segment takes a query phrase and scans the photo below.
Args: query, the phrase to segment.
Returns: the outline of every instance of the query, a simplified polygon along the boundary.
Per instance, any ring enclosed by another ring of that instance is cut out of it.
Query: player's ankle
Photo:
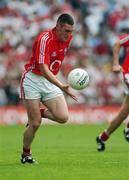
[[[30,156],[31,154],[30,148],[25,148],[23,145],[23,148],[22,157]]]
[[[107,141],[109,137],[108,133],[105,131],[103,131],[99,136],[99,138],[103,141]]]

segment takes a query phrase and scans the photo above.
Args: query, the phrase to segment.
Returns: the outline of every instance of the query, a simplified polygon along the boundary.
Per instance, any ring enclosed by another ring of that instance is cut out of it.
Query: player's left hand
[[[114,73],[120,73],[118,72],[122,71],[122,67],[118,64],[119,65],[113,65],[112,69]]]

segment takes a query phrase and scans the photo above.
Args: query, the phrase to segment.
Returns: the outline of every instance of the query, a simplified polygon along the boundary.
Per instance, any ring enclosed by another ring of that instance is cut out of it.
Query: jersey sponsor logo
[[[53,71],[58,71],[61,64],[61,61],[60,60],[56,60],[52,62],[50,66],[50,70]]]

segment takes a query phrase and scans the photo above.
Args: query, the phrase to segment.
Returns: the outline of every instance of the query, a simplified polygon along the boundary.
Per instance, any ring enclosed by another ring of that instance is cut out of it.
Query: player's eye
[[[69,30],[65,29],[64,31],[68,33],[72,33],[73,31],[74,30]]]

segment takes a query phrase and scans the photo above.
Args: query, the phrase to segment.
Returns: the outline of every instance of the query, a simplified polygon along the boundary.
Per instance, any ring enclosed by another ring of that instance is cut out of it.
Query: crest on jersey
[[[51,56],[53,57],[57,56],[57,52],[55,51],[53,52],[52,52]]]

